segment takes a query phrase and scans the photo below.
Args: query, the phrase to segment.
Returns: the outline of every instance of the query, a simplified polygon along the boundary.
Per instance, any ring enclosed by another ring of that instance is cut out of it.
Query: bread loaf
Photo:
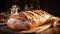
[[[30,29],[35,28],[48,22],[52,19],[49,18],[51,18],[50,14],[42,10],[30,10],[32,11],[27,11],[18,13],[18,15],[12,15],[8,21],[7,24],[8,27],[12,29],[25,30],[26,30]]]

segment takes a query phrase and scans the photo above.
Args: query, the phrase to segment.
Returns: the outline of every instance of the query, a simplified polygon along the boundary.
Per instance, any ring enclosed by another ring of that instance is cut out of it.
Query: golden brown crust
[[[46,23],[47,23],[47,20],[50,20],[50,17],[51,17],[50,14],[47,13],[47,12],[44,12],[43,10],[31,10],[32,11],[20,12],[19,15],[14,15],[9,18],[13,18],[18,20],[15,20],[16,22],[12,21],[13,24],[12,25],[14,26],[12,27],[13,29],[18,29],[19,31],[21,29],[25,30],[25,29],[32,29],[32,28],[35,28]],[[11,26],[11,24],[8,24],[8,27]],[[20,22],[17,24],[17,21],[19,21],[20,20]],[[21,24],[19,25],[19,24]],[[49,22],[49,21],[48,21]],[[8,23],[8,22],[7,22]],[[14,23],[13,22],[14,22]],[[11,28],[11,27],[10,27]]]

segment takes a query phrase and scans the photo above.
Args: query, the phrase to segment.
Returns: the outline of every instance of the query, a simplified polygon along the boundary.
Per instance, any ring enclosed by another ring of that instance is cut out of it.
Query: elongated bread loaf
[[[48,22],[52,19],[49,18],[51,18],[50,14],[42,10],[33,10],[29,11],[21,12],[17,15],[12,15],[8,21],[7,24],[8,27],[12,29],[25,30],[35,28]]]

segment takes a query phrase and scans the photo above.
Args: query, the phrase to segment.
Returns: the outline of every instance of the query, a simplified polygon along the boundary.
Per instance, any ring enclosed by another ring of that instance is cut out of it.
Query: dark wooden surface
[[[45,30],[39,33],[34,33],[36,32],[32,33],[24,33],[27,34],[60,34],[60,27],[55,28],[51,27],[51,28]],[[3,27],[0,27],[0,34],[24,34],[22,33],[17,33],[20,31],[9,29],[5,26],[1,26]]]
[[[38,33],[34,32],[30,33],[17,33],[21,31],[9,29],[6,24],[5,22],[5,24],[1,24],[0,27],[0,34],[60,34],[60,27],[55,27],[55,28],[52,26],[49,28],[43,31]]]

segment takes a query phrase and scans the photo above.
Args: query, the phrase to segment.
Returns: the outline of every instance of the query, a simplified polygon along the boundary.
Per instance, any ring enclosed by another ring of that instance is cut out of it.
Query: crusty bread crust
[[[8,21],[7,23],[8,27],[12,29],[25,30],[35,28],[39,26],[49,22],[51,19],[51,15],[48,13],[42,10],[33,10],[29,11],[21,12],[17,15],[12,15]],[[14,21],[13,22],[13,20],[14,20]],[[11,23],[11,21],[12,21],[12,22]]]

